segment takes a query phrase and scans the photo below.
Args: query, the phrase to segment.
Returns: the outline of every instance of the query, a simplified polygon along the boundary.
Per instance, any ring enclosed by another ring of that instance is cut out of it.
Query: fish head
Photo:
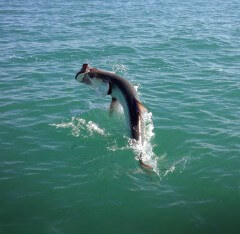
[[[76,74],[75,79],[80,82],[87,84],[87,85],[91,85],[91,81],[89,76],[88,74],[90,70],[90,68],[88,64],[83,64],[81,70]]]
[[[92,73],[90,68],[88,64],[83,64],[81,70],[76,74],[75,79],[80,82],[88,85],[92,89],[97,92],[100,96],[104,96],[108,95],[109,91],[110,84],[107,82],[95,76],[94,73]]]

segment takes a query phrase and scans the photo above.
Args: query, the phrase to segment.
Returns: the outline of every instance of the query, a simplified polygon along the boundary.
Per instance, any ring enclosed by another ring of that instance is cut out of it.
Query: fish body
[[[83,64],[82,69],[76,74],[75,79],[80,82],[84,83],[99,91],[100,87],[105,87],[103,93],[112,97],[112,101],[110,107],[110,112],[114,111],[119,104],[123,107],[125,117],[129,130],[131,138],[138,143],[143,145],[144,141],[144,130],[145,132],[143,117],[144,112],[147,112],[147,109],[143,106],[139,100],[136,90],[132,84],[128,81],[122,77],[115,74],[111,72],[104,71],[96,68],[90,68],[88,64]],[[142,160],[142,153],[139,156],[139,161],[141,166],[148,168],[149,166],[145,164]]]

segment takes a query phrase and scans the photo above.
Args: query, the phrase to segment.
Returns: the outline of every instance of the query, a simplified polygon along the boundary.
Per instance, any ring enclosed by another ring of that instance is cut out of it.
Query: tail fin
[[[142,159],[142,153],[140,153],[139,158],[139,162],[140,164],[144,169],[153,170],[153,167],[144,163]]]

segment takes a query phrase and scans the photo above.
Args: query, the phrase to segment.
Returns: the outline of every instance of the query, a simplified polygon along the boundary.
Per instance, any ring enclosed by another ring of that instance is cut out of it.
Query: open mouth
[[[88,73],[78,73],[75,78],[76,80],[82,83],[89,85],[91,85],[91,80],[88,75]]]
[[[83,82],[83,81],[85,74],[86,73],[79,73],[81,74],[77,74],[75,78],[77,81],[82,82]]]

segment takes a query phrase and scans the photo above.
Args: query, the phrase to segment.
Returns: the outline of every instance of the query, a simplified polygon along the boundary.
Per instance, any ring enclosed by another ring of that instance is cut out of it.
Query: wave
[[[101,128],[95,123],[92,121],[88,121],[84,119],[75,117],[72,117],[71,121],[67,122],[57,123],[50,124],[50,126],[54,126],[57,128],[70,128],[71,130],[72,135],[76,137],[79,137],[82,131],[84,131],[83,132],[82,136],[85,137],[91,136],[95,134],[96,133],[103,136],[107,136],[108,135],[105,130],[106,129]],[[87,131],[87,136],[86,134]]]

